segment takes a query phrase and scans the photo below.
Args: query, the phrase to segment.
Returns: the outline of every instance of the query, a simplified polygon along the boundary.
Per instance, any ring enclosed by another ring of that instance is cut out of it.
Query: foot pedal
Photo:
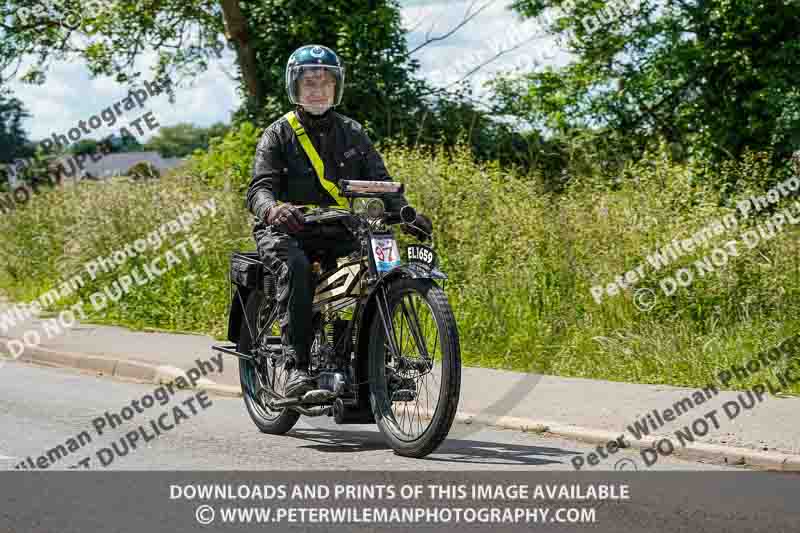
[[[401,389],[394,392],[392,396],[392,402],[405,402],[414,401],[416,395],[415,391],[407,389]]]
[[[291,398],[287,398],[279,400],[276,400],[271,403],[271,406],[277,409],[299,405],[300,401],[297,397],[293,397]]]
[[[301,402],[303,404],[308,404],[331,403],[337,398],[337,394],[329,390],[323,389],[307,391],[303,396]]]

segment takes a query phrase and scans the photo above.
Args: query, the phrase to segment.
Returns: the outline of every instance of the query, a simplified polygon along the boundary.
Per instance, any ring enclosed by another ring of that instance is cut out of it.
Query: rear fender
[[[253,289],[243,286],[235,285],[236,289],[233,296],[229,313],[228,334],[228,340],[238,344],[241,329],[241,325],[243,321],[245,309],[250,293]]]

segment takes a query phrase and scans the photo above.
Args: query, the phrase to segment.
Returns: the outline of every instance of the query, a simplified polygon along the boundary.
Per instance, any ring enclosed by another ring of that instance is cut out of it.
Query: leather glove
[[[305,221],[304,213],[297,207],[288,203],[284,203],[270,207],[266,216],[266,223],[279,231],[289,233],[295,233],[301,230]]]
[[[401,230],[405,233],[415,237],[421,241],[425,241],[429,238],[429,234],[432,234],[433,229],[431,220],[425,215],[418,213],[413,224],[416,227],[406,224],[401,225]]]

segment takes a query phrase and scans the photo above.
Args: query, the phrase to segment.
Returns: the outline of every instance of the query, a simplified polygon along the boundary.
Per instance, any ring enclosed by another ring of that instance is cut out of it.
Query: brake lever
[[[404,226],[408,226],[417,229],[420,233],[424,235],[430,240],[431,246],[432,248],[433,246],[433,232],[429,233],[427,232],[422,228],[412,223],[403,223]],[[421,239],[424,243],[426,239]]]

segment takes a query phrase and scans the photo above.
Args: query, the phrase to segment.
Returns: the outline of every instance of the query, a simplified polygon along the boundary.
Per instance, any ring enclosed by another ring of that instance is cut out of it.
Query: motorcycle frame
[[[368,408],[369,388],[369,333],[373,317],[380,320],[389,343],[392,359],[401,356],[389,312],[387,287],[395,280],[401,278],[418,279],[447,280],[447,275],[437,267],[416,261],[404,262],[387,271],[379,271],[371,243],[374,236],[389,236],[396,238],[391,226],[369,218],[353,210],[353,200],[358,197],[375,198],[384,195],[367,193],[351,193],[348,213],[356,223],[350,227],[361,247],[360,257],[340,264],[325,273],[324,277],[316,278],[312,315],[318,312],[322,314],[354,306],[352,318],[348,322],[343,338],[346,339],[345,354],[354,354],[356,359],[348,364],[355,367],[353,389],[354,398],[360,409]],[[250,291],[256,288],[236,285],[236,295],[231,294],[231,306],[228,337],[232,342],[238,342],[238,328],[243,318],[253,338],[261,333],[254,331],[255,324],[249,324],[246,309],[246,304]],[[254,360],[252,356],[239,353],[232,347],[218,346],[216,350],[245,359]],[[267,276],[275,276],[259,261],[260,268],[257,278],[262,288]],[[276,336],[268,346],[269,351],[280,350],[280,338]],[[321,284],[329,280],[337,283],[341,277],[345,278],[340,285],[329,287]],[[354,346],[350,346],[354,327],[358,331]],[[329,297],[322,297],[327,292],[335,292]],[[237,307],[234,298],[240,302]],[[372,229],[377,225],[381,230]],[[344,289],[335,293],[343,285]]]

